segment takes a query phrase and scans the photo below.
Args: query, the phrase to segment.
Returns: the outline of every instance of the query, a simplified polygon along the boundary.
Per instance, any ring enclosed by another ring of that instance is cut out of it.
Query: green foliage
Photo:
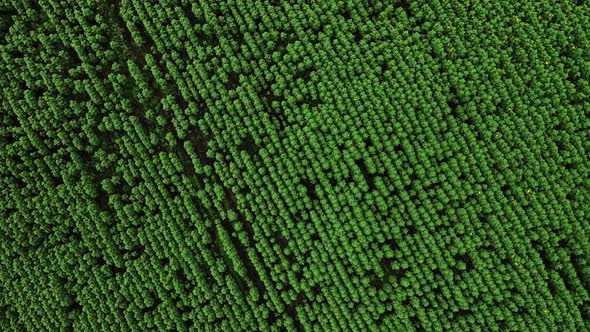
[[[109,330],[347,331],[584,330],[590,329],[590,51],[590,7],[586,1],[280,1],[0,0],[0,269],[0,331]]]

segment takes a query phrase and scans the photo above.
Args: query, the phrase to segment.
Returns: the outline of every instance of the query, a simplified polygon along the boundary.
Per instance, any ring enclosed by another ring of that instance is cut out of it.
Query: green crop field
[[[590,331],[590,0],[312,0],[0,0],[0,331]]]

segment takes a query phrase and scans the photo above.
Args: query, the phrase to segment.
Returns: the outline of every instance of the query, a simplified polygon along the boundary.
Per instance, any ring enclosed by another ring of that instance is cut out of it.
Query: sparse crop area
[[[589,1],[405,0],[253,1],[141,0],[0,0],[0,331],[588,331],[590,327],[590,7]]]

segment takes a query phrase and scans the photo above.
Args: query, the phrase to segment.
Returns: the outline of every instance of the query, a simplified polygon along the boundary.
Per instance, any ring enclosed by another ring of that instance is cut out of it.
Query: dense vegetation
[[[590,329],[590,6],[588,1],[512,1],[374,0],[290,1],[0,0],[0,330],[5,331],[328,330],[464,331],[469,330],[571,331]]]

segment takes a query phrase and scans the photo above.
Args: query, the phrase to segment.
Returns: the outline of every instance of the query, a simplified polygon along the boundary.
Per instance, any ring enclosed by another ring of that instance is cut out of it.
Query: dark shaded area
[[[318,198],[318,196],[315,190],[315,186],[317,186],[310,181],[311,180],[306,179],[302,179],[301,182],[302,185],[306,188],[307,196],[313,201],[317,200]]]
[[[127,269],[125,266],[121,267],[119,267],[113,264],[109,264],[108,267],[110,271],[113,275],[120,274],[121,274],[125,273]]]
[[[260,149],[256,144],[253,138],[250,134],[247,134],[242,140],[239,146],[238,145],[238,150],[242,151],[246,151],[251,157],[253,157],[257,155]]]
[[[156,308],[164,301],[154,294],[152,294],[152,305],[143,308],[139,311],[143,314],[156,310]]]
[[[281,232],[277,231],[275,231],[273,237],[274,239],[281,249],[282,250],[286,249],[288,247],[289,243],[281,234]]]
[[[456,319],[463,317],[465,317],[473,314],[472,310],[468,309],[459,309],[458,311],[454,312],[453,313],[453,318]]]
[[[238,87],[239,83],[239,74],[237,73],[233,73],[233,72],[228,74],[228,79],[225,83],[225,88],[228,90],[233,90]]]
[[[297,71],[293,77],[293,81],[298,81],[296,80],[301,79],[306,82],[310,80],[311,78],[311,73],[312,73],[316,70],[314,66],[310,66],[298,71]]]
[[[305,294],[303,293],[298,293],[296,299],[285,307],[285,313],[293,320],[296,331],[304,331],[304,329],[301,323],[297,317],[297,315],[296,310],[297,306],[301,305],[308,300]]]
[[[363,34],[359,31],[357,30],[353,32],[353,35],[355,43],[359,43],[362,39],[363,38]]]
[[[73,299],[70,304],[65,307],[65,311],[66,313],[70,313],[76,311],[80,311],[82,310],[82,306],[81,305],[78,301],[74,300]]]
[[[398,315],[397,314],[397,311],[392,306],[381,313],[379,315],[375,321],[376,323],[380,325],[383,324],[385,318]]]
[[[416,234],[418,230],[416,226],[412,224],[411,225],[407,225],[405,228],[407,235],[411,236]]]
[[[108,200],[109,195],[101,188],[99,190],[99,194],[95,197],[95,202],[100,210],[106,212],[110,212],[111,210]]]
[[[191,8],[186,8],[186,6],[180,5],[183,10],[183,12],[191,25],[193,26],[198,25],[202,25],[206,23],[206,19],[205,18],[201,16],[197,17]]]
[[[355,160],[355,163],[360,170],[368,186],[370,192],[371,191],[375,189],[375,183],[374,185],[376,174],[371,174],[368,169],[366,165],[364,160],[360,159],[359,160]]]
[[[139,244],[129,249],[126,249],[120,250],[120,254],[122,254],[126,259],[135,260],[139,258],[145,251],[145,247],[143,244]]]
[[[457,263],[462,263],[466,266],[463,268],[459,268],[456,266],[452,268],[453,272],[458,275],[462,275],[463,273],[468,272],[472,270],[474,266],[471,257],[467,254],[457,254],[453,256],[453,258]]]
[[[202,134],[197,128],[191,130],[188,137],[202,165],[213,165],[214,161],[211,157],[209,157],[207,153],[209,148],[208,145],[208,137]]]
[[[277,321],[277,317],[274,311],[270,310],[272,311],[269,311],[268,318],[267,316],[266,321],[269,326],[273,326]]]
[[[286,100],[284,96],[278,96],[274,95],[269,87],[264,89],[260,93],[261,100],[264,106],[264,112],[266,112],[274,122],[279,130],[283,130],[290,124],[287,118],[280,108],[282,108],[281,103]]]
[[[415,331],[420,332],[424,332],[425,330],[420,319],[416,316],[410,316],[409,319],[412,325],[415,329]]]

